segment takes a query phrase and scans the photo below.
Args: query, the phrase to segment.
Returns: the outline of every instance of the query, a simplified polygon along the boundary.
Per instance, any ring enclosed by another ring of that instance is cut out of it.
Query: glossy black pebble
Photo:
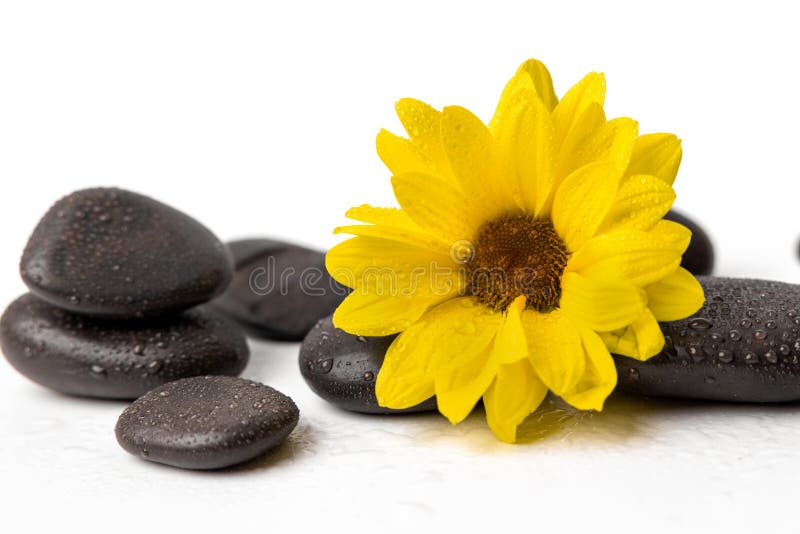
[[[114,318],[141,318],[183,310],[209,300],[224,290],[231,278],[232,264],[226,248],[207,228],[185,214],[146,196],[114,188],[97,188],[77,191],[57,201],[43,217],[33,232],[24,251],[20,266],[22,278],[32,291],[52,304],[77,313]]]
[[[681,213],[671,209],[664,218],[681,224],[689,229],[692,233],[691,241],[682,259],[681,265],[690,272],[695,275],[710,275],[713,271],[715,255],[713,245],[707,233],[693,220]]]
[[[645,362],[615,355],[618,374],[618,388],[623,391],[645,395],[744,402],[779,402],[800,400],[800,285],[769,281],[711,277],[698,277],[705,291],[706,302],[700,311],[688,319],[661,324],[667,343],[662,353]]]
[[[324,253],[283,242],[266,239],[252,239],[231,242],[227,244],[234,259],[234,274],[232,283],[225,293],[214,301],[214,307],[237,321],[253,336],[275,340],[301,341],[318,320],[332,313],[350,290],[332,280],[325,267]]]
[[[357,412],[378,414],[426,412],[438,409],[434,397],[417,406],[403,410],[392,410],[378,405],[375,393],[375,380],[382,364],[386,352],[395,336],[377,337],[362,337],[349,334],[333,326],[331,316],[319,321],[303,341],[299,357],[299,368],[307,383],[314,392],[327,401],[341,408]]]
[[[236,324],[208,309],[196,308],[174,317],[134,323],[93,319],[61,310],[44,302],[29,293],[19,298],[8,307],[0,320],[0,345],[8,361],[22,374],[33,381],[62,393],[102,398],[133,399],[155,387],[175,379],[208,374],[239,375],[249,359],[249,350],[244,335]]]
[[[295,427],[299,417],[298,408],[290,398],[270,387],[245,379],[222,376],[207,376],[184,379],[166,384],[149,392],[130,405],[119,417],[115,431],[118,442],[128,452],[147,460],[187,469],[218,469],[251,460],[282,443]]]

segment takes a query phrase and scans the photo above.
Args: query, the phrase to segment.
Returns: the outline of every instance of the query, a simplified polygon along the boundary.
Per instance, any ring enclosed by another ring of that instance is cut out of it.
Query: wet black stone
[[[700,311],[687,319],[661,324],[667,343],[662,353],[644,363],[622,356],[614,356],[618,372],[618,388],[623,391],[645,395],[744,402],[780,402],[800,400],[800,286],[781,282],[699,276],[699,280],[705,290],[706,302]]]
[[[282,443],[295,427],[299,417],[298,408],[290,398],[270,387],[246,379],[223,376],[204,376],[175,381],[152,390],[137,400],[120,415],[115,430],[118,442],[127,452],[150,461],[188,469],[218,469],[251,460]]]
[[[325,267],[324,253],[287,243],[268,239],[250,239],[227,243],[235,262],[233,281],[227,291],[213,302],[214,307],[240,323],[254,337],[288,341],[300,341],[320,318],[331,315],[350,290],[336,283],[329,275]]]
[[[319,321],[309,333],[302,344],[299,357],[299,365],[301,373],[309,386],[315,393],[327,401],[343,409],[364,413],[379,414],[424,412],[437,410],[435,398],[430,399],[417,406],[403,410],[393,410],[378,405],[375,393],[375,381],[387,350],[396,336],[376,337],[362,337],[349,334],[333,326],[331,316]]]
[[[696,222],[685,215],[672,209],[664,218],[681,224],[689,229],[692,233],[690,244],[683,256],[681,265],[690,272],[695,275],[710,275],[713,271],[715,254],[714,253],[713,245],[708,235]]]
[[[41,300],[29,293],[19,298],[10,305],[0,319],[0,346],[8,361],[22,374],[31,380],[49,388],[68,394],[102,398],[133,399],[166,382],[186,377],[209,374],[239,375],[249,359],[249,350],[244,335],[236,324],[208,309],[195,308],[174,317],[135,322],[125,322],[94,319],[64,311]]]
[[[180,311],[209,300],[224,290],[231,278],[231,260],[223,244],[204,226],[185,214],[146,196],[114,188],[94,188],[75,192],[57,201],[38,223],[26,246],[20,265],[22,278],[32,291],[52,304],[77,313],[114,318],[140,318]]]

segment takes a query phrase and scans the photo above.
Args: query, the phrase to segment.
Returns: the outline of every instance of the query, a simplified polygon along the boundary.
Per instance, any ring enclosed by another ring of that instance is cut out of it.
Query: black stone
[[[232,265],[226,248],[207,228],[185,214],[146,196],[114,188],[94,188],[75,192],[57,201],[39,222],[28,242],[22,257],[20,268],[23,280],[34,293],[56,306],[78,313],[113,318],[140,318],[180,311],[209,300],[223,291],[230,281]]]
[[[246,379],[222,376],[206,376],[178,380],[154,389],[137,400],[123,412],[118,420],[115,431],[118,442],[127,452],[150,461],[188,469],[216,469],[231,466],[253,459],[282,443],[295,427],[299,417],[298,408],[290,398],[270,387]]]
[[[132,399],[159,385],[181,378],[209,374],[239,375],[249,359],[249,350],[244,335],[236,324],[208,309],[196,308],[174,317],[135,322],[125,322],[94,319],[64,311],[41,300],[29,293],[19,298],[10,305],[0,319],[0,346],[7,359],[22,375],[46,387],[68,394],[101,398]]]
[[[237,321],[251,336],[286,341],[301,341],[318,320],[333,313],[349,291],[331,278],[326,269],[324,253],[284,242],[267,239],[250,239],[227,243],[235,263],[233,280],[227,291],[213,302],[215,308]]]
[[[682,258],[681,266],[690,272],[695,275],[710,275],[713,271],[715,257],[713,245],[707,233],[696,222],[685,215],[672,209],[664,218],[681,224],[689,229],[692,233],[690,243]]]
[[[351,335],[333,326],[331,316],[319,321],[309,333],[302,344],[299,357],[299,365],[301,373],[312,390],[323,399],[341,408],[356,412],[376,414],[409,413],[432,411],[438,409],[434,397],[416,406],[403,410],[395,410],[379,406],[375,395],[375,380],[381,367],[386,351],[396,336],[376,337],[364,337]]]
[[[705,291],[706,302],[700,311],[687,319],[661,324],[667,343],[659,355],[645,362],[615,355],[618,377],[618,388],[623,391],[645,395],[745,402],[780,402],[800,400],[800,285],[769,281],[710,277],[697,277]]]

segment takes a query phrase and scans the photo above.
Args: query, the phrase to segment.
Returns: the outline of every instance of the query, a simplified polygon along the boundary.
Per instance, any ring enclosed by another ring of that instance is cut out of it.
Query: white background
[[[605,71],[608,80],[607,115],[636,117],[642,132],[670,130],[684,139],[684,160],[676,185],[679,206],[702,222],[716,242],[718,274],[798,281],[798,157],[800,110],[798,91],[798,19],[788,2],[532,2],[318,2],[25,1],[0,4],[0,306],[24,292],[16,264],[29,234],[43,212],[60,196],[90,185],[116,185],[148,194],[197,216],[224,239],[268,234],[324,248],[336,242],[330,232],[351,204],[392,204],[388,175],[374,152],[374,136],[381,127],[400,132],[392,102],[409,95],[437,105],[461,104],[488,121],[503,85],[523,59],[536,56],[550,66],[559,95],[591,69]],[[278,528],[373,531],[438,528],[613,531],[740,530],[772,527],[794,531],[800,456],[800,406],[735,406],[615,398],[603,414],[575,415],[551,406],[525,424],[526,443],[510,447],[493,439],[478,413],[456,428],[437,416],[375,418],[342,413],[315,397],[298,377],[295,344],[254,343],[252,362],[244,376],[274,385],[296,399],[302,414],[299,427],[284,447],[256,464],[223,473],[194,473],[148,464],[126,454],[114,443],[113,426],[124,403],[71,399],[31,385],[0,360],[0,520],[6,533],[44,524],[55,530],[145,529],[168,524],[189,530],[254,528],[267,533]]]

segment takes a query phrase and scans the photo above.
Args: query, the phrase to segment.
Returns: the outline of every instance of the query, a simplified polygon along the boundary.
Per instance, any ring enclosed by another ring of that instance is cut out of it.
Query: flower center
[[[549,311],[558,306],[561,294],[561,277],[568,261],[567,249],[549,219],[537,219],[523,215],[505,215],[486,223],[480,229],[474,248],[474,256],[466,263],[469,279],[469,292],[487,305],[498,310],[504,310],[520,295],[527,296],[527,307],[543,312]]]

